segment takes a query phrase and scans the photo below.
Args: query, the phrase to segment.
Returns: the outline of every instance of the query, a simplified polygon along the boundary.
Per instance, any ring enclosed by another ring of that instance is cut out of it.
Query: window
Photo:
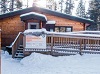
[[[72,31],[72,27],[66,27],[66,32],[71,32]]]
[[[60,32],[65,32],[65,27],[60,27]]]
[[[58,32],[59,32],[59,27],[55,27],[55,31]]]
[[[38,29],[39,27],[39,23],[28,23],[28,29]]]
[[[36,25],[30,25],[30,29],[36,29]]]
[[[72,26],[55,26],[55,32],[71,32],[72,30]]]

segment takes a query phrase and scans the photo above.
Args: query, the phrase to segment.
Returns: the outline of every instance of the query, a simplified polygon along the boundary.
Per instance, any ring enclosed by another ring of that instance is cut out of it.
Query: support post
[[[79,54],[82,55],[82,39],[80,39],[80,50]]]
[[[52,33],[51,40],[51,55],[53,55],[53,35]]]
[[[86,50],[86,43],[87,43],[85,38],[84,41],[84,50]]]
[[[27,36],[23,35],[23,54],[25,57],[25,53],[26,41],[26,37]]]

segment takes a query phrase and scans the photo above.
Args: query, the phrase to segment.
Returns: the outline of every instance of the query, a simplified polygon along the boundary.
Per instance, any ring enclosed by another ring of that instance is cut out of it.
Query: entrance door
[[[39,29],[39,23],[28,23],[28,29]]]

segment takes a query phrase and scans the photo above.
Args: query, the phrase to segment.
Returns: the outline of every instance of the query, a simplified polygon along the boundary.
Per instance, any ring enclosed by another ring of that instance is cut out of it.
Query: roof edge
[[[69,15],[70,14],[66,14],[59,12],[48,9],[39,7],[34,6],[36,7],[32,7],[23,9],[16,11],[14,11],[0,15],[0,19],[5,19],[3,18],[11,17],[17,15],[19,15],[30,12],[35,11],[43,12],[49,14],[60,17],[67,19],[74,20],[79,22],[91,24],[95,24],[96,23],[92,20],[87,19],[75,16]]]

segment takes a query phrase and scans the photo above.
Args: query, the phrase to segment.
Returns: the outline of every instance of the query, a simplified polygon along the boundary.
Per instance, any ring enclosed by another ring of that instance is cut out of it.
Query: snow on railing
[[[46,34],[46,49],[32,49],[32,51],[37,52],[50,52],[52,56],[53,55],[55,54],[55,53],[59,55],[61,54],[63,55],[68,54],[66,55],[71,54],[73,55],[78,53],[80,54],[87,53],[100,54],[100,31],[96,32],[88,31],[72,32],[49,32],[43,29],[37,29],[35,30],[28,30],[23,33],[26,34],[31,34],[31,35],[36,33],[38,32],[42,33],[42,32]],[[30,50],[29,48],[28,50]]]
[[[70,37],[73,38],[79,38],[83,39],[81,38],[86,39],[95,39],[100,40],[100,31],[94,32],[96,31],[80,31],[78,32],[66,32],[68,33],[64,32],[47,32],[48,35],[52,34],[56,36]],[[89,34],[86,34],[87,33]]]
[[[86,33],[85,31],[81,33],[77,32],[62,33],[56,32],[48,32],[47,35],[47,46],[51,48],[51,51],[54,51],[52,53],[56,51],[57,52],[61,52],[59,53],[63,52],[61,53],[65,52],[78,53],[80,54],[85,53],[91,53],[100,54],[100,34],[96,35],[98,34],[83,34]],[[100,31],[98,32],[94,32],[96,33],[100,33]],[[93,32],[89,32],[87,33],[91,33]]]

